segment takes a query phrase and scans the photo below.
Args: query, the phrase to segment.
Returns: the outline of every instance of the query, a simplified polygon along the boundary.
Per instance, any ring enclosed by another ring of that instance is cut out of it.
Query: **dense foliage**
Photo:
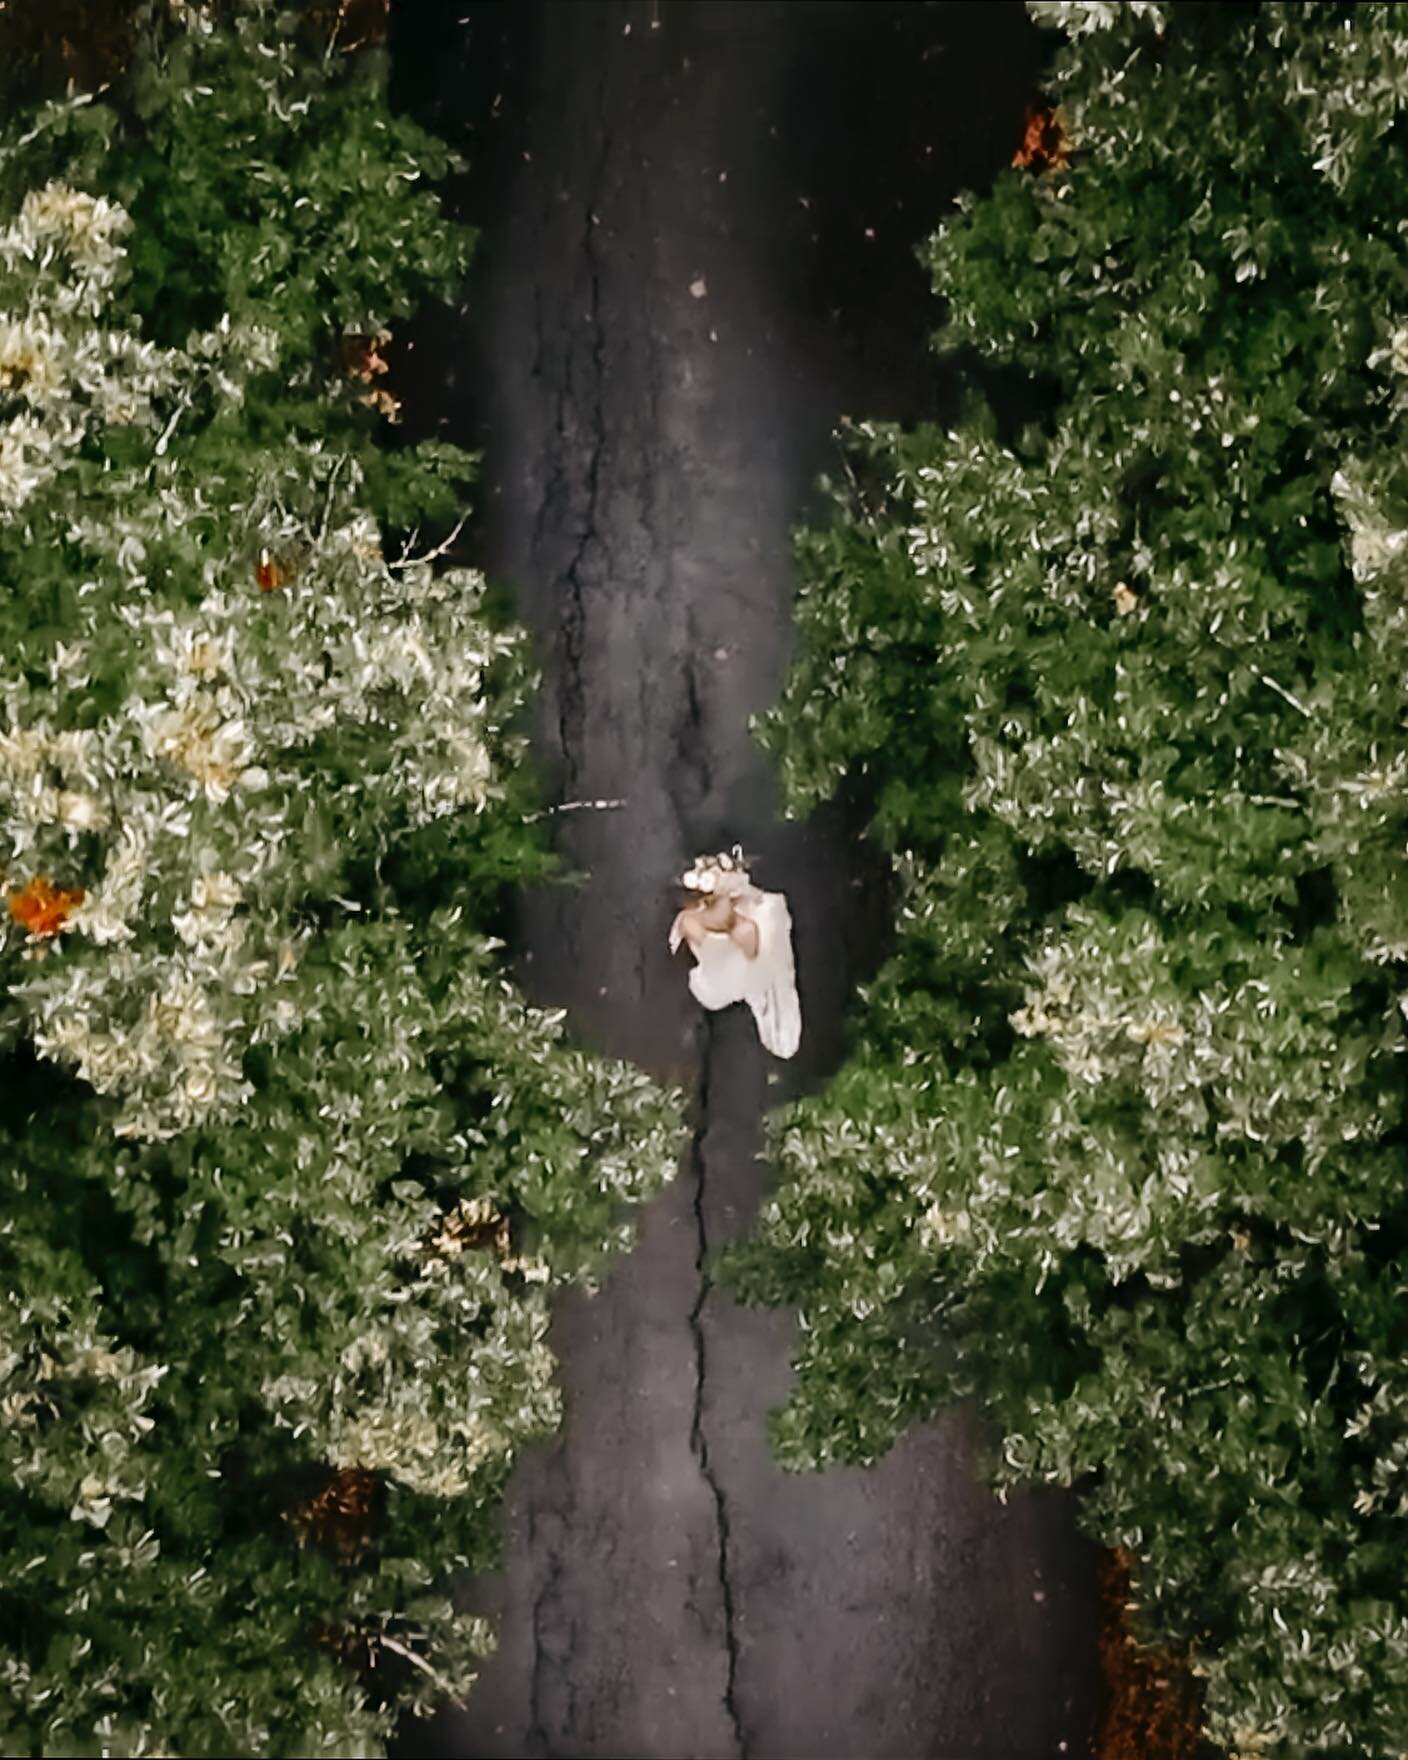
[[[444,148],[387,110],[380,59],[308,53],[297,18],[259,0],[215,8],[172,2],[137,14],[127,70],[108,94],[51,105],[0,140],[0,1172],[0,1751],[9,1754],[363,1754],[381,1750],[396,1710],[462,1697],[491,1634],[452,1610],[446,1573],[493,1559],[499,1494],[516,1447],[556,1422],[546,1301],[562,1278],[587,1279],[626,1235],[625,1210],[670,1171],[676,1107],[634,1071],[572,1051],[557,1016],[530,1009],[502,975],[491,930],[504,885],[545,868],[515,722],[530,682],[518,638],[496,620],[480,575],[438,563],[415,526],[443,532],[462,502],[474,461],[449,446],[388,447],[387,329],[421,299],[457,287],[470,245],[425,185],[451,165]]]
[[[831,525],[800,535],[802,655],[767,730],[797,812],[848,780],[867,794],[902,887],[894,954],[862,1000],[851,1059],[826,1093],[783,1114],[773,1138],[782,1183],[734,1274],[751,1297],[798,1304],[804,1321],[795,1395],[775,1421],[778,1450],[791,1465],[871,1458],[945,1399],[976,1392],[997,1423],[999,1480],[1080,1486],[1091,1531],[1133,1553],[1148,1627],[1193,1647],[1213,1737],[1242,1753],[1399,1755],[1408,1723],[1408,1594],[1401,1562],[1408,1505],[1408,1262],[1403,1051],[1408,998],[1408,290],[1401,253],[1408,222],[1408,19],[1393,5],[1034,5],[1039,24],[1067,27],[1050,73],[1050,100],[987,195],[965,199],[927,250],[943,311],[939,350],[1028,380],[1028,425],[1004,432],[976,387],[954,426],[853,427]]]

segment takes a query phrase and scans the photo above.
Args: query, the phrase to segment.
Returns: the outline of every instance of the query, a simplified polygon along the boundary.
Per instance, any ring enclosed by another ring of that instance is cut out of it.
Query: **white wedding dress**
[[[689,975],[689,986],[698,1003],[712,1011],[745,1001],[752,1011],[763,1047],[778,1058],[790,1059],[799,1049],[802,1022],[796,983],[790,912],[784,895],[755,888],[744,869],[738,868],[727,875],[727,889],[737,916],[755,924],[758,934],[757,954],[750,956],[727,931],[710,931],[689,944],[696,962]],[[713,862],[697,864],[691,876],[713,868]],[[679,936],[672,933],[672,946],[678,946]]]

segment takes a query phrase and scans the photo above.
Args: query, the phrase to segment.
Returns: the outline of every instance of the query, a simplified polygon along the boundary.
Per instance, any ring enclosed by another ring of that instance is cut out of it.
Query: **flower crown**
[[[688,890],[709,894],[717,890],[721,874],[736,874],[746,882],[749,875],[741,845],[735,844],[731,851],[697,857],[692,867],[681,876],[683,886]]]

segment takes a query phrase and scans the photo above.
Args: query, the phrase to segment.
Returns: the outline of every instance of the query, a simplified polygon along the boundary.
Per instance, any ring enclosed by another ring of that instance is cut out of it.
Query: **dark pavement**
[[[467,1709],[408,1735],[404,1751],[479,1756],[902,1757],[1011,1760],[1087,1752],[1095,1626],[1090,1561],[1063,1500],[1035,1496],[1000,1506],[971,1477],[972,1420],[956,1413],[913,1434],[875,1470],[784,1476],[769,1460],[763,1422],[788,1389],[789,1315],[741,1310],[711,1284],[707,1253],[750,1223],[768,1175],[757,1157],[762,1107],[817,1083],[840,1057],[844,1003],[880,954],[882,890],[835,813],[804,826],[778,823],[772,773],[747,724],[777,696],[791,642],[788,531],[813,505],[809,485],[836,460],[830,432],[840,413],[912,416],[944,394],[921,352],[928,310],[912,250],[952,196],[1010,155],[1031,79],[1032,42],[1015,5],[819,4],[806,0],[521,0],[509,7],[408,0],[398,20],[400,81],[428,122],[468,140],[478,160],[465,205],[485,234],[469,317],[421,335],[420,350],[452,350],[441,394],[486,451],[479,558],[513,589],[548,670],[537,743],[557,799],[625,797],[624,810],[563,816],[560,844],[587,882],[525,899],[516,944],[534,999],[566,1006],[582,1040],[692,1085],[699,1131],[678,1180],[644,1215],[638,1247],[594,1298],[564,1298],[554,1323],[568,1410],[563,1432],[520,1462],[509,1501],[506,1570],[471,1596],[502,1615],[502,1642]],[[795,921],[805,1040],[795,1065],[772,1064],[742,1009],[703,1021],[665,944],[677,875],[694,852],[739,842],[758,856],[754,877],[789,894]]]

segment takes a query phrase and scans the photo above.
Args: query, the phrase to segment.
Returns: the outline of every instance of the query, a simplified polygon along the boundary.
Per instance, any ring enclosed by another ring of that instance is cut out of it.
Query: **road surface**
[[[506,1570],[470,1595],[502,1618],[502,1642],[467,1708],[407,1737],[407,1751],[473,1756],[749,1756],[753,1760],[1013,1760],[1088,1752],[1095,1626],[1091,1563],[1064,1501],[1039,1496],[999,1506],[972,1476],[973,1420],[959,1412],[910,1435],[877,1469],[785,1476],[768,1459],[764,1417],[787,1394],[790,1316],[741,1310],[711,1281],[709,1253],[749,1224],[769,1175],[757,1158],[763,1106],[816,1085],[841,1056],[844,1002],[880,955],[884,888],[837,813],[804,826],[779,823],[773,775],[747,724],[776,698],[791,644],[789,530],[808,510],[841,413],[911,416],[942,405],[946,388],[922,359],[929,309],[913,249],[960,186],[981,181],[1012,151],[1032,77],[1032,38],[1016,5],[817,4],[807,0],[520,0],[510,7],[410,0],[397,19],[398,81],[429,122],[471,144],[478,163],[462,202],[485,236],[468,314],[421,333],[421,370],[440,362],[444,407],[486,452],[478,558],[512,587],[547,668],[537,746],[557,799],[625,798],[623,810],[561,818],[562,846],[588,883],[526,898],[517,931],[520,968],[536,1001],[566,1006],[582,1040],[692,1085],[698,1129],[677,1181],[644,1215],[638,1246],[595,1298],[564,1298],[554,1324],[568,1415],[560,1436],[522,1459],[509,1498]],[[802,1055],[785,1069],[766,1058],[742,1009],[703,1021],[665,947],[675,878],[692,855],[740,842],[759,858],[754,875],[792,900],[805,1027]]]

